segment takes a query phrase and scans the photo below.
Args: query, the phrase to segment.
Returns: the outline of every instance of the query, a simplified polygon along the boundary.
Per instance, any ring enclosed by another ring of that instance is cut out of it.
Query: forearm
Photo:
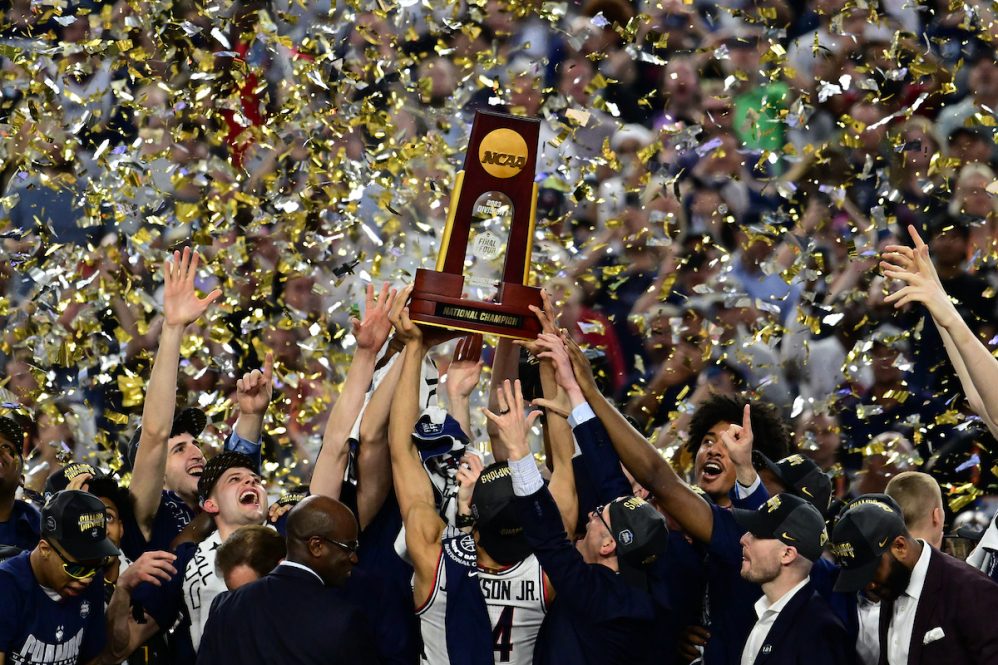
[[[363,406],[367,390],[372,378],[376,359],[375,352],[364,349],[358,349],[354,356],[341,392],[329,414],[326,424],[321,448],[317,458],[310,485],[310,493],[324,495],[336,499],[340,496],[342,481],[348,458],[348,438]]]
[[[955,366],[958,358],[966,370],[970,387],[978,394],[983,412],[980,416],[990,423],[998,422],[998,362],[984,344],[977,337],[962,318],[957,315],[948,317],[947,326],[939,325],[941,335],[948,335],[956,352],[950,356]]]
[[[98,658],[97,663],[119,663],[128,657],[130,644],[130,611],[131,591],[120,584],[115,589],[106,610],[105,619],[107,631],[107,643],[102,653]]]
[[[397,358],[389,370],[381,379],[363,413],[359,433],[360,438],[357,462],[357,501],[358,519],[362,531],[380,510],[391,487],[392,481],[388,434],[389,407],[395,395],[403,365],[401,358]]]
[[[164,325],[160,337],[160,343],[152,369],[143,407],[142,429],[129,490],[133,499],[136,522],[145,529],[151,522],[158,508],[163,488],[167,455],[167,443],[171,431],[175,408],[180,347],[184,327]]]
[[[146,392],[142,415],[142,424],[143,434],[155,436],[165,442],[171,431],[174,416],[181,345],[185,326],[168,325],[164,323],[162,329],[158,348],[151,372]]]
[[[235,433],[242,439],[252,442],[260,442],[262,434],[265,413],[240,413],[234,428]]]
[[[419,414],[418,401],[422,365],[426,352],[420,343],[414,342],[407,345],[403,358],[403,366],[395,399],[393,403],[389,423],[389,446],[393,481],[400,510],[404,519],[413,506],[419,503],[434,504],[433,490],[412,440],[412,433]]]
[[[713,518],[709,505],[679,478],[671,466],[623,416],[595,389],[585,390],[585,395],[596,415],[602,422],[618,455],[625,467],[638,482],[655,496],[670,514],[690,536],[702,542],[709,542],[713,527]]]
[[[498,388],[507,379],[513,382],[518,378],[519,356],[519,347],[515,346],[510,340],[503,338],[497,344],[493,363],[488,404],[488,409],[495,413],[500,411],[498,399]],[[487,430],[492,446],[492,450],[495,460],[499,462],[506,461],[508,457],[508,453],[500,440],[497,427],[490,420],[487,425]]]
[[[470,400],[468,396],[460,394],[453,394],[448,390],[448,399],[449,407],[448,411],[455,419],[459,424],[462,430],[469,439],[472,439],[471,418],[471,411]]]

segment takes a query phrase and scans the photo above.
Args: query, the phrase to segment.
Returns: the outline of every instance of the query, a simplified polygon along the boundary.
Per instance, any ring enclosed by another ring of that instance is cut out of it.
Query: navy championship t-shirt
[[[73,665],[86,662],[98,655],[104,647],[106,637],[104,622],[104,581],[99,575],[79,597],[53,600],[37,581],[30,565],[28,551],[0,564],[0,653],[4,653],[6,665],[20,665],[26,663],[41,665]]]
[[[171,551],[170,543],[193,519],[195,513],[180,496],[170,490],[163,490],[160,503],[152,523],[150,540],[146,542],[138,525],[133,516],[126,523],[121,545],[121,549],[130,560],[135,561],[146,551]]]

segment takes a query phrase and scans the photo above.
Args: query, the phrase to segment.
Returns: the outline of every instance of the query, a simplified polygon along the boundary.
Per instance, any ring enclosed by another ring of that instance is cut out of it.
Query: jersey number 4
[[[503,610],[493,630],[493,648],[494,652],[498,652],[498,658],[496,662],[509,662],[513,647],[512,640],[513,613],[515,608],[511,606],[507,606]]]

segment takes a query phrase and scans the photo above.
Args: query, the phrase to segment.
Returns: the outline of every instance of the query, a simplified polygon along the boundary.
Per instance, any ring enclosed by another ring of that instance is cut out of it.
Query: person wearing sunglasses
[[[103,570],[108,561],[120,554],[107,535],[107,511],[103,501],[90,494],[76,489],[54,493],[43,508],[41,518],[41,539],[36,547],[0,564],[0,663],[76,663],[88,663],[105,653],[106,641]]]
[[[379,657],[377,640],[372,630],[372,622],[358,604],[347,600],[344,589],[357,563],[358,524],[350,509],[338,501],[322,495],[313,495],[302,500],[289,514],[287,522],[287,558],[265,577],[221,596],[213,603],[198,654],[197,665],[228,663],[254,664],[335,662],[341,664],[392,662]]]

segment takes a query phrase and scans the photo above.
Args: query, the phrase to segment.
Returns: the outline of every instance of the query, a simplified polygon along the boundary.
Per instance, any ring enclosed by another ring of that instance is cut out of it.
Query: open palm
[[[190,247],[185,247],[183,252],[175,251],[172,260],[163,263],[164,283],[164,316],[166,324],[172,326],[185,326],[197,320],[215,300],[222,295],[221,289],[216,289],[203,298],[198,298],[194,283],[199,261],[199,253],[191,251]]]

